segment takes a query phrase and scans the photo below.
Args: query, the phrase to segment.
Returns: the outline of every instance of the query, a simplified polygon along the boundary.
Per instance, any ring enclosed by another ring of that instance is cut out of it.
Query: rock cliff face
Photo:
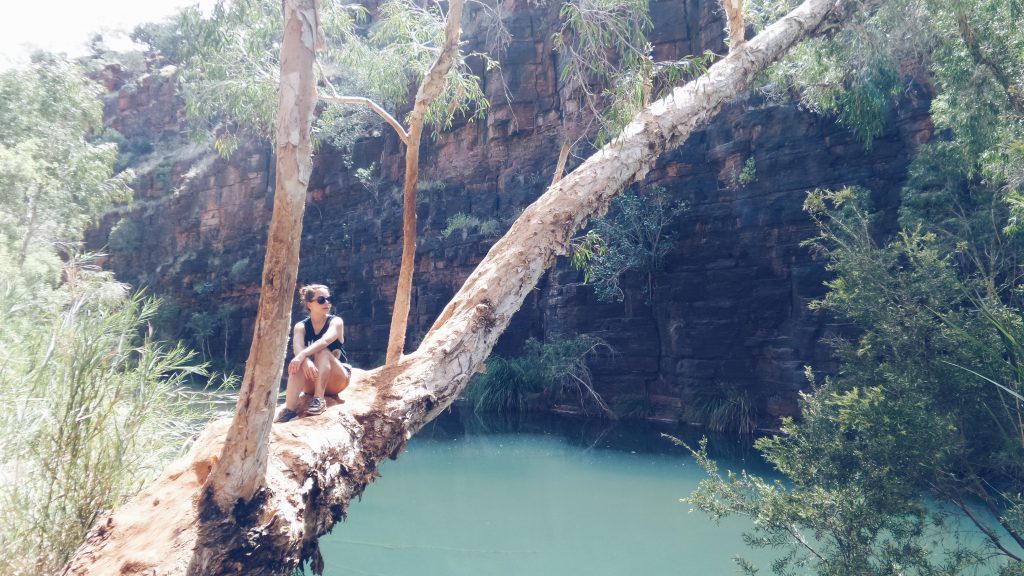
[[[566,262],[550,272],[513,321],[496,352],[514,355],[526,338],[583,333],[603,337],[616,354],[594,359],[591,366],[597,389],[608,398],[644,396],[650,416],[691,420],[696,397],[725,388],[752,400],[769,426],[778,416],[793,414],[806,363],[826,372],[835,368],[821,338],[839,329],[828,318],[807,309],[807,302],[822,295],[826,271],[800,243],[816,232],[801,208],[806,192],[818,187],[863,186],[874,190],[876,204],[892,224],[911,148],[930,136],[927,89],[913,86],[892,113],[887,131],[867,150],[850,130],[795,106],[765,102],[755,95],[726,109],[715,123],[664,157],[642,186],[660,186],[691,207],[670,225],[678,240],[654,282],[653,304],[647,304],[638,279],[627,279],[624,303],[602,304]],[[88,238],[94,247],[110,243],[108,265],[123,280],[175,301],[163,323],[178,335],[207,340],[212,353],[244,362],[251,334],[273,192],[272,156],[269,146],[251,142],[227,161],[184,141],[181,106],[175,95],[173,69],[164,69],[125,81],[123,72],[110,70],[107,118],[139,155],[135,204],[109,216]],[[441,235],[457,212],[496,222],[499,234],[550,182],[562,141],[582,136],[587,118],[558,85],[558,59],[550,42],[559,25],[557,2],[510,2],[506,22],[514,39],[501,56],[502,70],[486,74],[486,89],[493,105],[486,120],[458,126],[425,146],[420,177],[419,247],[407,349],[412,349],[496,237],[472,227]],[[387,133],[362,140],[347,167],[339,152],[321,147],[308,197],[299,276],[301,283],[324,282],[332,288],[339,313],[345,318],[349,358],[362,367],[382,361],[400,259],[401,158],[397,138]],[[723,50],[723,21],[711,1],[652,1],[655,52],[661,58]],[[468,9],[465,36],[474,50],[487,43],[483,16]],[[756,168],[740,179],[744,165]]]

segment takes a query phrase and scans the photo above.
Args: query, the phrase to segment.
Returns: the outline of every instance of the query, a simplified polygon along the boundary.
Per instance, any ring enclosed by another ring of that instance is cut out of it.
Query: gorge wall
[[[549,272],[521,308],[495,352],[516,355],[526,339],[590,333],[605,340],[615,353],[591,359],[595,387],[608,399],[643,398],[649,417],[691,421],[696,396],[724,388],[752,398],[767,426],[796,411],[796,391],[804,386],[803,365],[827,372],[835,368],[822,338],[842,329],[826,316],[808,310],[807,302],[823,294],[827,270],[800,243],[816,234],[801,206],[807,192],[816,188],[856,185],[871,189],[884,220],[893,225],[911,148],[931,136],[928,88],[910,82],[882,134],[868,150],[851,130],[793,104],[770,103],[756,94],[725,109],[714,123],[662,158],[641,187],[659,186],[690,207],[670,225],[677,239],[655,284],[652,304],[646,303],[639,278],[626,278],[623,303],[601,303],[566,261]],[[112,65],[105,71],[107,123],[122,134],[137,174],[135,203],[108,215],[87,240],[92,247],[108,245],[106,264],[121,280],[147,289],[171,302],[160,321],[170,337],[201,336],[212,355],[242,362],[248,353],[273,194],[273,158],[268,144],[248,143],[226,161],[185,138],[186,128],[171,69],[155,58],[142,76]],[[500,56],[501,68],[484,76],[491,107],[485,120],[460,124],[424,146],[420,176],[419,245],[407,349],[412,349],[496,238],[550,182],[562,142],[586,136],[587,117],[559,84],[559,60],[550,40],[559,27],[557,2],[515,2],[505,4],[512,42]],[[347,165],[338,151],[321,147],[306,203],[299,283],[323,282],[332,288],[337,310],[346,320],[347,349],[353,363],[366,367],[383,361],[401,249],[401,162],[398,138],[384,131],[361,140]],[[714,1],[651,1],[654,51],[660,59],[724,50],[723,22]],[[464,34],[471,50],[483,50],[487,42],[484,15],[468,6]],[[496,234],[473,226],[442,237],[450,218],[458,212],[497,222]],[[749,160],[756,178],[737,178]]]

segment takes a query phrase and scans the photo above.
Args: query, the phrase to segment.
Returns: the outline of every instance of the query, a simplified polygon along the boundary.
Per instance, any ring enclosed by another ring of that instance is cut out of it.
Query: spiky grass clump
[[[525,358],[513,358],[493,357],[487,363],[487,372],[476,377],[467,390],[467,397],[471,403],[475,412],[524,413],[528,411],[527,399],[530,395],[543,391],[545,382],[543,376],[536,366],[530,364]]]
[[[608,345],[601,340],[590,336],[578,336],[571,338],[557,338],[544,342],[531,338],[524,344],[524,355],[513,358],[493,357],[487,361],[487,373],[477,376],[471,383],[466,394],[477,412],[494,411],[506,413],[522,413],[528,410],[527,397],[539,393],[555,394],[574,394],[582,407],[588,402],[597,405],[604,414],[614,418],[614,414],[592,387],[587,359],[601,348],[608,349]]]
[[[705,424],[710,431],[717,432],[734,432],[742,434],[751,434],[757,429],[757,421],[755,404],[752,396],[748,390],[732,385],[716,385],[698,393],[691,408],[697,419]]]
[[[154,300],[127,294],[126,286],[113,281],[110,276],[74,262],[65,269],[66,282],[57,287],[35,285],[31,288],[10,282],[0,288],[0,492],[0,573],[12,575],[54,573],[65,563],[100,514],[136,492],[172,457],[178,454],[203,420],[206,409],[184,385],[188,378],[203,371],[192,365],[192,354],[182,348],[160,349],[144,332],[157,307]]]

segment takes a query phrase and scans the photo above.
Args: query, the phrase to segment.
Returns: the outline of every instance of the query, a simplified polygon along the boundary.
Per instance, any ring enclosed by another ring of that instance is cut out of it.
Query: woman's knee
[[[318,352],[314,355],[314,363],[320,372],[328,372],[331,368],[331,360],[333,357],[328,350],[325,349]]]

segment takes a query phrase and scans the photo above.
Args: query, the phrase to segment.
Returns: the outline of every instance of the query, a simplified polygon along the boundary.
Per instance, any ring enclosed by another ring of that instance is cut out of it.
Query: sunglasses
[[[330,303],[331,301],[330,297],[326,297],[321,295],[312,300],[321,305],[326,303]]]

